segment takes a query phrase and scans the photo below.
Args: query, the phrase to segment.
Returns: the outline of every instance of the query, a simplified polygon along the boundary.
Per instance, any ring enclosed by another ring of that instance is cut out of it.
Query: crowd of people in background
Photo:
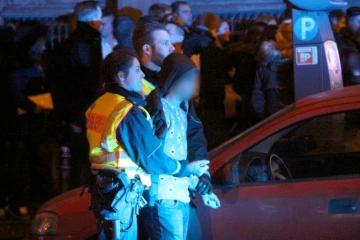
[[[5,155],[1,159],[0,181],[2,192],[0,202],[0,217],[6,215],[7,210],[16,215],[27,216],[29,199],[39,195],[40,189],[46,189],[39,176],[50,175],[46,163],[41,162],[41,155],[48,155],[49,145],[65,146],[71,156],[71,187],[79,186],[87,183],[89,178],[89,148],[86,136],[85,112],[96,99],[100,97],[103,91],[103,84],[101,76],[101,67],[105,58],[115,50],[127,50],[137,55],[146,80],[154,87],[158,84],[158,76],[165,58],[172,52],[183,54],[191,59],[200,70],[200,89],[188,109],[202,121],[209,151],[237,134],[294,102],[292,23],[291,19],[286,17],[276,18],[270,15],[261,15],[248,23],[243,34],[233,34],[237,29],[224,19],[214,13],[206,12],[194,18],[189,3],[179,0],[170,6],[162,3],[155,3],[150,7],[147,15],[142,15],[139,10],[128,7],[115,12],[111,9],[105,8],[90,16],[83,5],[78,5],[71,17],[59,17],[59,21],[67,21],[70,31],[69,37],[52,48],[47,44],[48,30],[47,25],[39,22],[26,22],[14,25],[0,17],[0,77],[3,85],[1,99],[5,106],[5,112],[1,119],[1,148]],[[360,7],[352,7],[345,12],[341,10],[332,11],[329,15],[341,58],[345,86],[360,84]],[[45,109],[27,98],[41,93],[51,93],[54,109]],[[43,149],[38,150],[46,138],[47,144]],[[49,186],[55,180],[48,176]],[[29,189],[37,189],[35,195]],[[49,137],[54,140],[49,144]],[[196,125],[196,118],[192,124]]]

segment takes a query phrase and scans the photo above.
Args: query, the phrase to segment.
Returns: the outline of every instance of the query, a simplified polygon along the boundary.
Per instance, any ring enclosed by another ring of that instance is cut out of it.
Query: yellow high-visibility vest
[[[155,86],[151,83],[145,79],[142,79],[143,86],[142,87],[142,93],[143,93],[145,97],[149,95],[155,88]]]
[[[121,95],[110,93],[105,93],[90,107],[86,113],[87,136],[90,147],[90,161],[92,170],[110,169],[116,171],[125,171],[131,180],[135,175],[139,175],[142,182],[148,187],[151,185],[150,176],[133,161],[124,150],[116,138],[116,131],[120,123],[134,106],[134,105]],[[149,113],[144,108],[140,107],[146,115],[151,127],[150,117]]]

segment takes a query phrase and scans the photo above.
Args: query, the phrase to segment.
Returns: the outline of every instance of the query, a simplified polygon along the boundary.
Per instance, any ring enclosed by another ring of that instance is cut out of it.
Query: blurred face
[[[193,21],[192,11],[190,6],[185,4],[179,6],[178,15],[181,19],[183,22],[185,27],[190,27],[192,25]]]
[[[223,42],[228,42],[230,41],[231,33],[229,24],[226,22],[222,22],[220,26],[218,31],[218,35],[219,39]]]
[[[120,83],[122,87],[130,91],[136,92],[140,92],[142,89],[142,79],[143,79],[145,75],[144,74],[141,70],[139,61],[135,58],[134,57],[132,65],[128,71],[128,73],[126,74],[122,72],[119,72],[118,77],[120,79]]]
[[[183,101],[188,101],[194,98],[199,88],[199,76],[198,72],[194,71],[193,71],[189,73],[185,75],[184,75],[182,79],[178,80],[176,84],[172,87],[171,91],[172,91]]]
[[[164,30],[158,30],[153,33],[154,44],[152,45],[151,60],[154,63],[158,66],[161,66],[165,58],[172,53],[175,49],[171,42],[170,36],[168,32]]]
[[[100,28],[101,35],[104,37],[105,37],[109,36],[113,34],[113,28],[114,16],[105,16],[107,17],[103,17],[102,20]]]
[[[360,36],[360,15],[356,16],[355,16],[351,18],[350,17],[348,24],[352,32],[358,36]]]

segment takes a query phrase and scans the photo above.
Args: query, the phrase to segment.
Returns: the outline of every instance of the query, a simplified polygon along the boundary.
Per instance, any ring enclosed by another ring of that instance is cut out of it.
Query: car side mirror
[[[315,139],[312,135],[306,135],[297,137],[291,139],[290,151],[292,155],[297,154],[295,155],[309,153],[317,148],[317,145]]]
[[[229,186],[233,186],[239,184],[239,180],[238,162],[233,163],[227,164],[223,167],[223,168],[216,172],[212,177],[212,183],[216,185]]]

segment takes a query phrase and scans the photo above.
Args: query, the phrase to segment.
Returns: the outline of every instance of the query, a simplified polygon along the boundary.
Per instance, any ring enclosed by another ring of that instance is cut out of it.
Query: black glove
[[[206,174],[205,174],[200,177],[199,176],[199,181],[195,189],[199,194],[204,195],[212,193],[213,187],[212,189],[211,178]]]

